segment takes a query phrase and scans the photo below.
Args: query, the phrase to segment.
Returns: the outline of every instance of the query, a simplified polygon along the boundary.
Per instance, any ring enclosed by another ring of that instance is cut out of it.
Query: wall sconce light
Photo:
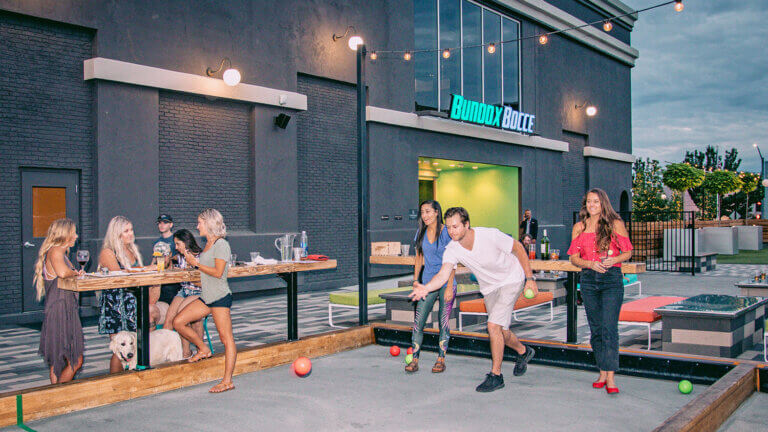
[[[586,107],[585,112],[587,116],[592,117],[596,115],[598,111],[596,107],[592,105],[587,106],[587,102],[582,103],[584,104],[579,105],[575,105],[575,109],[580,109]]]
[[[354,35],[348,39],[348,45],[351,50],[356,51],[358,46],[364,43],[363,39],[360,36]],[[332,38],[335,43],[338,39],[344,39],[350,32],[350,30],[354,32],[355,30],[354,26],[348,26],[346,30],[343,35],[338,35],[334,33]]]
[[[219,66],[217,69],[207,68],[206,71],[207,76],[212,77],[220,71],[221,71],[226,61],[229,65],[229,69],[224,70],[222,76],[223,81],[229,86],[234,86],[238,84],[241,80],[241,76],[240,72],[236,69],[232,68],[232,63],[228,57],[224,57],[221,61]]]
[[[276,126],[284,130],[287,126],[291,117],[283,113],[282,113],[275,117],[275,121],[274,122]]]

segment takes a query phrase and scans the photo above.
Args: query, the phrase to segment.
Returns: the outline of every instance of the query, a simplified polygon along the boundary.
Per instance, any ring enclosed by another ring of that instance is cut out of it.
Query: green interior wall
[[[494,166],[490,167],[482,167],[476,170],[470,168],[442,171],[435,183],[435,195],[444,210],[457,205],[466,208],[469,213],[472,226],[494,227],[517,238],[518,234],[520,213],[519,206],[519,171],[517,167]]]

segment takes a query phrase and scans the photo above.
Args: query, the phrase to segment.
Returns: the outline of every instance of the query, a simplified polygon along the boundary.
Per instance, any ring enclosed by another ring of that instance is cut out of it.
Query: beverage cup
[[[303,248],[299,247],[294,247],[293,250],[293,260],[296,261],[301,261],[302,253],[303,252]]]
[[[234,267],[236,265],[236,261],[237,255],[235,254],[231,254],[230,259],[230,267]]]
[[[257,252],[250,252],[250,256],[251,262],[256,262],[261,253]]]
[[[280,252],[280,257],[281,261],[286,262],[287,262],[291,261],[292,249],[291,245],[286,243],[282,244],[281,243]]]
[[[407,256],[409,255],[409,251],[410,245],[401,245],[401,255],[403,256]]]

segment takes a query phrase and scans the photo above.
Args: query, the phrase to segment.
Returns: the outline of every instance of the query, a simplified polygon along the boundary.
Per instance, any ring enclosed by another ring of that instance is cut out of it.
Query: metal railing
[[[620,213],[629,233],[633,248],[632,261],[645,262],[647,271],[689,272],[695,276],[697,249],[695,231],[695,211],[641,212],[629,211]],[[574,225],[578,220],[578,212],[573,212],[573,219]]]

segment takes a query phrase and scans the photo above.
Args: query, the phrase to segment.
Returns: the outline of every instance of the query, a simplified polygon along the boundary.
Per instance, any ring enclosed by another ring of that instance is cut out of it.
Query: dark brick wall
[[[92,214],[94,165],[92,111],[92,86],[83,80],[83,61],[91,57],[93,34],[88,30],[0,12],[0,79],[0,98],[2,105],[0,112],[0,192],[4,208],[0,216],[0,260],[4,268],[0,275],[0,314],[22,312],[22,270],[21,251],[21,192],[20,167],[41,167],[75,169],[80,171],[80,220],[78,224],[85,239],[93,236]]]
[[[308,110],[297,115],[297,152],[299,172],[298,180],[299,186],[299,229],[308,231],[310,253],[320,253],[338,259],[337,271],[324,274],[307,275],[305,281],[313,283],[334,280],[356,283],[358,254],[357,241],[357,175],[356,94],[355,87],[333,81],[299,75],[297,92],[308,95]]]
[[[216,208],[223,214],[228,230],[250,229],[251,148],[249,136],[249,115],[251,108],[249,104],[220,100],[212,101],[203,97],[171,92],[161,92],[159,100],[159,135],[160,211],[170,214],[174,218],[175,228],[195,228],[199,212],[206,207]]]
[[[583,135],[563,131],[563,139],[569,143],[570,148],[569,152],[563,153],[563,173],[562,178],[563,192],[562,196],[563,202],[563,222],[569,233],[573,223],[573,212],[579,210],[581,205],[581,200],[587,188],[587,180],[585,172],[585,159],[583,155],[583,150],[587,143],[587,137]]]

